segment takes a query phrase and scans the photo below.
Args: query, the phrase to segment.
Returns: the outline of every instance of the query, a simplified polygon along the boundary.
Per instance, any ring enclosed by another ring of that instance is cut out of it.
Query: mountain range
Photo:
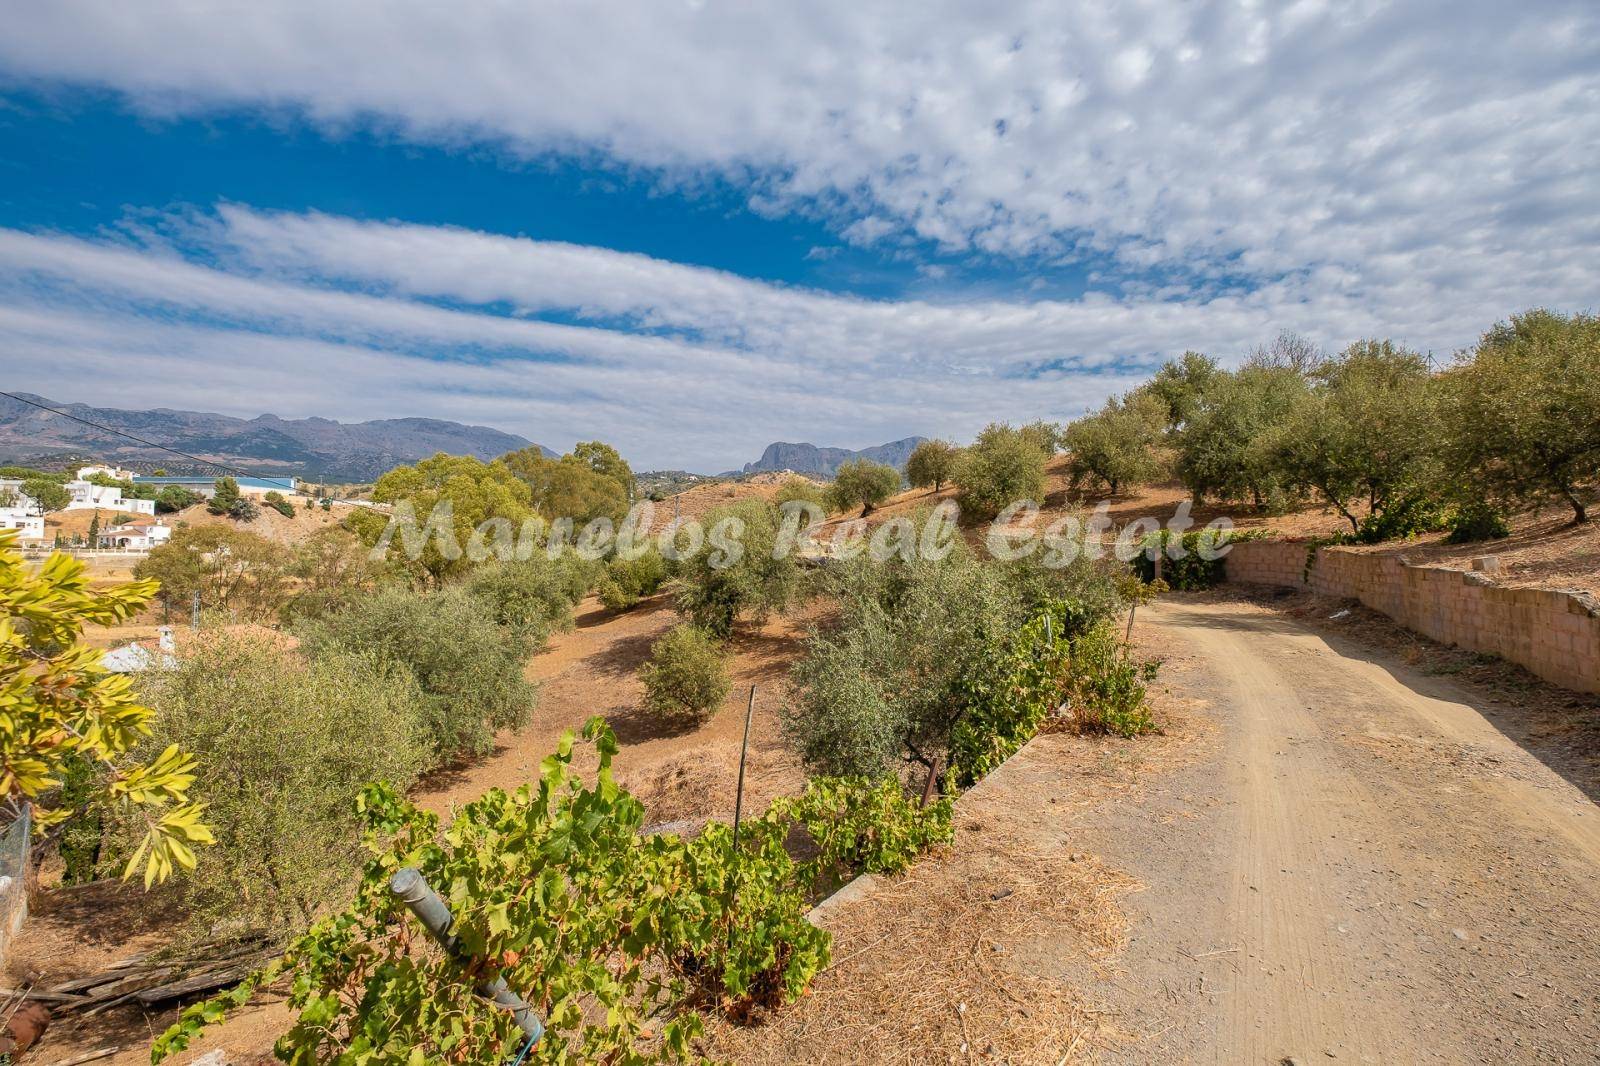
[[[391,468],[442,452],[488,460],[532,444],[523,437],[487,427],[426,418],[401,418],[348,423],[317,417],[286,419],[267,413],[248,420],[214,413],[170,409],[130,410],[61,402],[20,392],[16,399],[0,394],[0,465],[61,466],[75,460],[104,461],[143,471],[161,468],[175,474],[210,474],[215,468],[154,446],[160,445],[216,463],[245,467],[260,474],[289,474],[320,481],[370,482]],[[721,476],[788,470],[819,478],[831,478],[843,462],[862,457],[903,470],[911,451],[926,438],[915,436],[858,450],[785,442],[770,443],[758,460]],[[702,476],[682,474],[682,480],[697,481]],[[131,440],[125,434],[145,439],[150,445]],[[539,445],[545,455],[557,454]]]
[[[426,418],[404,418],[345,423],[323,418],[284,419],[267,413],[249,420],[212,413],[167,409],[135,411],[58,402],[21,392],[20,398],[214,462],[244,466],[264,474],[292,474],[324,481],[370,482],[393,467],[442,452],[488,459],[531,445],[525,438],[486,427]],[[211,473],[212,468],[0,394],[0,463],[41,465],[73,458],[96,459],[142,470],[161,467],[175,474]]]
[[[816,477],[831,478],[845,461],[866,459],[903,470],[912,451],[927,438],[912,436],[880,445],[857,450],[818,446],[808,443],[775,442],[768,446],[759,460],[747,464],[739,471],[730,472],[730,475],[787,470]]]

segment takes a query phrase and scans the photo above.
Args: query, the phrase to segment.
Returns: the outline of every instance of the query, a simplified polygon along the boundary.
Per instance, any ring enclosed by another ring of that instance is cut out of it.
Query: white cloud
[[[499,141],[525,153],[591,151],[684,177],[713,171],[753,182],[760,203],[827,210],[860,239],[880,238],[884,226],[948,244],[1009,254],[1080,247],[1127,255],[1129,264],[1208,265],[1273,276],[1333,263],[1359,270],[1370,285],[1443,271],[1463,253],[1477,258],[1554,241],[1551,252],[1575,255],[1597,236],[1593,172],[1600,147],[1600,9],[1589,0],[1443,0],[1284,5],[1146,0],[1107,7],[1022,0],[917,5],[704,3],[452,4],[294,0],[247,6],[64,0],[11,7],[0,62],[16,76],[107,84],[155,111],[240,105],[292,107],[330,126],[377,118],[411,139]]]
[[[63,398],[99,400],[61,360],[78,357],[104,368],[212,366],[323,413],[467,412],[558,446],[594,434],[618,439],[640,463],[730,464],[777,435],[859,446],[915,431],[967,436],[990,417],[1062,417],[1128,383],[1133,362],[1195,346],[1228,357],[1288,326],[1333,345],[1370,333],[1449,350],[1521,306],[1593,307],[1600,279],[1600,8],[1589,0],[1318,3],[1131,2],[1107,7],[1026,0],[961,4],[426,4],[401,0],[218,5],[63,1],[8,6],[0,69],[11,77],[107,85],[152,113],[284,107],[332,128],[375,121],[404,139],[496,144],[524,154],[571,153],[649,169],[665,182],[728,178],[763,212],[805,211],[829,218],[843,239],[899,247],[916,237],[953,252],[1087,265],[1104,289],[1077,300],[864,300],[781,286],[616,251],[442,228],[224,208],[200,226],[178,227],[176,249],[0,232],[0,333],[8,380],[52,381]],[[217,269],[184,258],[196,241],[219,256]],[[320,392],[301,385],[313,367],[327,380]],[[529,318],[576,315],[577,326]],[[105,334],[77,338],[75,320]]]
[[[359,418],[422,414],[490,423],[558,447],[596,436],[615,441],[640,466],[732,467],[775,437],[860,446],[918,432],[968,438],[987,421],[1070,417],[1133,384],[1151,362],[1194,346],[1231,359],[1287,325],[1333,346],[1371,332],[1397,333],[1417,345],[1465,344],[1524,292],[1500,276],[1479,280],[1447,306],[1415,301],[1413,291],[1351,295],[1345,275],[1326,271],[1206,300],[1182,292],[1025,301],[870,300],[759,282],[728,273],[599,248],[404,223],[372,223],[318,214],[269,213],[229,204],[210,216],[168,219],[162,241],[95,240],[0,230],[0,340],[9,381],[65,400]],[[552,313],[579,323],[540,321]]]

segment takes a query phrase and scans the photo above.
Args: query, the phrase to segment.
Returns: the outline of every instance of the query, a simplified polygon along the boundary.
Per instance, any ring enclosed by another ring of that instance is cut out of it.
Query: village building
[[[128,524],[117,526],[101,531],[98,536],[96,547],[135,550],[148,550],[167,542],[172,534],[172,528],[156,520],[150,523]]]

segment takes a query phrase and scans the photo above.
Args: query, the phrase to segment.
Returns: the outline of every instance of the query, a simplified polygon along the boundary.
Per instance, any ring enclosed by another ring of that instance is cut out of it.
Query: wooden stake
[[[742,803],[746,766],[747,751],[756,694],[756,685],[752,683],[749,696],[738,770],[732,840],[734,853],[737,854],[740,824],[742,815]]]
[[[938,761],[936,757],[929,769],[928,777],[921,798],[920,807],[925,809],[931,800],[938,774]]]

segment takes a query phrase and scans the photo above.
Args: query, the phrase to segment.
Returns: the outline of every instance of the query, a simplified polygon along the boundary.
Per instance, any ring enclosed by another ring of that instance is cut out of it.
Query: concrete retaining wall
[[[1600,602],[1585,593],[1499,586],[1482,573],[1408,564],[1401,556],[1321,547],[1307,573],[1308,545],[1291,541],[1260,540],[1235,543],[1224,560],[1229,581],[1302,589],[1333,598],[1354,599],[1439,642],[1504,658],[1555,684],[1583,692],[1600,692]]]

